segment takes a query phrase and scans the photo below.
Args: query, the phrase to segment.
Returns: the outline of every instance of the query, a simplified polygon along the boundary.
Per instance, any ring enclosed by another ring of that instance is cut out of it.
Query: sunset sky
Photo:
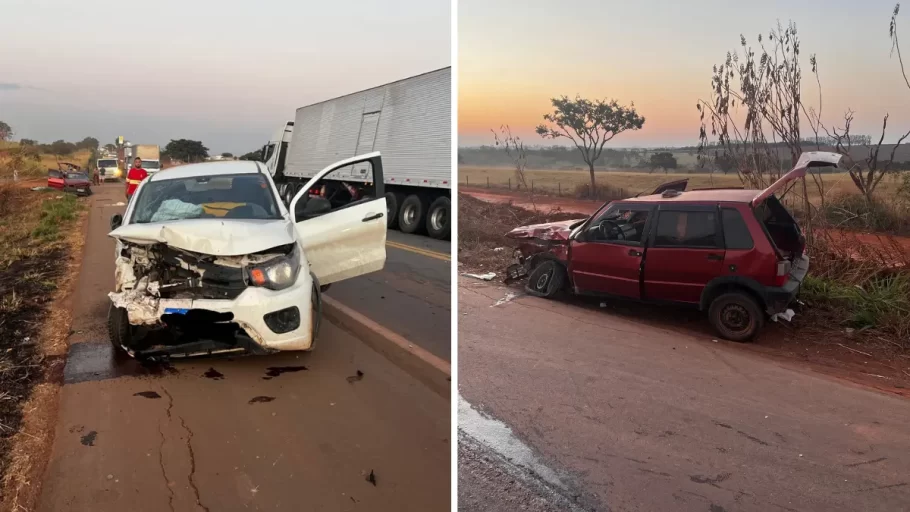
[[[892,58],[888,27],[895,0],[807,0],[751,2],[725,0],[644,0],[640,1],[578,0],[568,3],[538,0],[504,1],[459,0],[459,145],[468,146],[492,143],[490,129],[507,123],[530,144],[551,144],[532,132],[550,106],[549,97],[564,95],[616,99],[623,103],[633,102],[646,121],[643,130],[623,133],[608,144],[615,147],[697,144],[699,123],[696,101],[709,98],[712,66],[722,63],[728,50],[740,49],[740,33],[756,48],[756,36],[790,20],[795,22],[802,42],[803,97],[815,105],[817,88],[810,74],[809,55],[817,53],[824,100],[822,118],[827,124],[841,123],[845,108],[855,109],[854,133],[879,134],[883,114],[891,113],[887,142],[910,129],[910,90],[903,82],[897,57]],[[898,17],[905,64],[910,60],[910,4]]]

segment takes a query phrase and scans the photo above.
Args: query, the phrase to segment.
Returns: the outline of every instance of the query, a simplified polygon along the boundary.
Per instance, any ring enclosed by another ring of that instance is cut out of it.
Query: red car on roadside
[[[88,175],[80,172],[57,170],[49,170],[47,185],[49,188],[58,189],[67,192],[73,193],[80,196],[87,196],[92,194],[91,181]]]
[[[721,337],[735,341],[748,341],[756,335],[767,317],[784,312],[796,296],[809,267],[804,237],[796,221],[774,194],[803,177],[809,167],[837,166],[842,155],[826,152],[809,152],[802,155],[793,169],[764,190],[714,189],[685,191],[672,187],[651,195],[609,202],[587,219],[519,227],[508,233],[508,237],[521,240],[517,252],[519,263],[509,268],[510,278],[528,276],[527,290],[536,296],[552,297],[566,288],[577,294],[618,297],[654,303],[677,303],[690,304],[708,312],[710,322]]]

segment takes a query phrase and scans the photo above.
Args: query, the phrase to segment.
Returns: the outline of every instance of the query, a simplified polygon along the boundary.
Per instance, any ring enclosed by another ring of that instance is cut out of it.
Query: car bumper
[[[765,291],[765,300],[768,314],[771,315],[784,312],[797,296],[808,271],[809,265],[809,260],[808,256],[804,255],[794,263],[794,267],[790,274],[788,281],[782,287],[767,287]]]
[[[265,351],[308,350],[313,346],[314,321],[319,322],[313,315],[312,298],[313,283],[312,278],[308,273],[302,271],[296,283],[290,287],[282,290],[273,290],[250,286],[234,299],[159,299],[157,309],[158,318],[177,312],[186,312],[193,309],[212,311],[220,313],[229,313],[234,317],[231,321],[239,325],[259,348]],[[295,306],[299,313],[299,322],[297,327],[287,332],[275,332],[266,321],[266,315],[287,309]]]

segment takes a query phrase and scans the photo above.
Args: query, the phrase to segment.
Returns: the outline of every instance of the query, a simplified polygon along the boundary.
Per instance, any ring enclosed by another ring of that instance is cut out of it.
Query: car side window
[[[654,242],[654,247],[716,248],[718,244],[717,229],[717,213],[713,211],[660,211],[658,218]]]
[[[650,208],[646,206],[634,205],[615,205],[610,207],[593,222],[588,226],[585,240],[593,242],[613,242],[634,245],[639,245],[643,239],[645,230],[650,213]]]
[[[754,248],[754,242],[747,226],[743,218],[737,209],[730,208],[722,208],[721,213],[726,249],[741,250],[747,250]]]

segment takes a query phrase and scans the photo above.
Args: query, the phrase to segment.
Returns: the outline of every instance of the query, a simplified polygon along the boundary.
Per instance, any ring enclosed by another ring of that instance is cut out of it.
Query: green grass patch
[[[861,284],[849,285],[827,278],[807,276],[802,286],[801,293],[803,298],[820,305],[839,310],[843,313],[846,325],[856,328],[889,328],[902,326],[910,315],[910,275],[903,273],[871,277]]]
[[[54,240],[59,237],[61,225],[67,224],[75,219],[80,206],[76,197],[70,194],[64,194],[59,198],[48,198],[43,202],[40,216],[38,224],[32,232],[32,236],[46,240]]]

